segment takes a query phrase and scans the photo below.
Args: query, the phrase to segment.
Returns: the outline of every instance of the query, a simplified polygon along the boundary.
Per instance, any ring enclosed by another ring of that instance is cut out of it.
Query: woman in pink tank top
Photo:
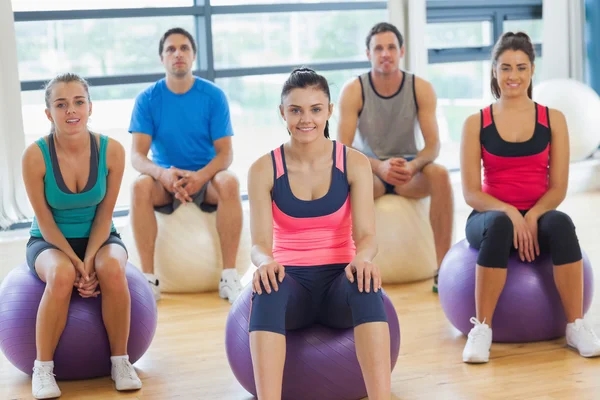
[[[583,266],[582,255],[574,225],[568,215],[556,210],[566,195],[569,165],[569,140],[565,117],[560,111],[535,103],[532,99],[532,77],[534,70],[535,51],[530,39],[525,33],[506,32],[496,43],[492,58],[492,93],[498,101],[466,119],[463,133],[461,157],[462,184],[466,202],[474,209],[467,221],[466,236],[470,245],[479,250],[476,271],[476,316],[470,319],[474,326],[469,335],[463,354],[463,362],[483,363],[488,361],[492,339],[492,320],[497,303],[506,282],[508,260],[511,252],[516,251],[522,261],[532,261],[544,253],[551,255],[555,281],[568,322],[566,329],[567,343],[585,357],[600,355],[600,341],[583,317]],[[480,174],[483,163],[483,182]]]
[[[286,350],[285,331],[306,327],[315,323],[338,328],[354,328],[357,353],[370,399],[390,399],[390,337],[383,301],[379,271],[372,261],[377,252],[371,167],[367,158],[360,153],[329,139],[328,120],[332,112],[329,89],[326,79],[308,68],[301,68],[293,71],[283,88],[280,112],[287,125],[290,140],[280,147],[258,159],[249,170],[249,194],[252,241],[252,261],[258,268],[253,277],[253,292],[249,331],[257,391],[259,399],[280,399]]]

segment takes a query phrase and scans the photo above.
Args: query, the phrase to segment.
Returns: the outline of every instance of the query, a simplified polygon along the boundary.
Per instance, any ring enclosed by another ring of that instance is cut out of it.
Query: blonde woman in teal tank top
[[[128,359],[127,348],[130,320],[130,295],[125,275],[127,251],[113,225],[112,218],[124,171],[125,151],[120,143],[107,137],[89,132],[87,124],[92,108],[87,82],[75,74],[62,74],[48,83],[45,90],[46,114],[52,125],[51,134],[38,140],[27,148],[23,157],[23,177],[29,199],[35,214],[30,233],[31,237],[27,245],[27,262],[32,273],[47,284],[39,306],[36,324],[36,358],[33,369],[32,392],[34,399],[56,398],[61,394],[53,374],[53,354],[66,324],[70,298],[74,287],[83,298],[96,297],[102,289],[102,313],[111,348],[112,376],[117,390],[133,390],[141,388],[141,382]]]

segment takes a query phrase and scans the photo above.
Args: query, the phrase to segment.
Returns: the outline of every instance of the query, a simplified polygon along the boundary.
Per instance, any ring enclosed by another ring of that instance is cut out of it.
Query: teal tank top
[[[91,149],[90,174],[85,188],[79,193],[73,193],[66,187],[61,174],[54,148],[53,136],[49,135],[50,149],[44,136],[36,141],[42,152],[46,168],[44,179],[44,188],[46,201],[49,206],[55,221],[59,229],[66,238],[89,238],[98,205],[104,199],[106,192],[108,170],[106,164],[106,152],[109,138],[100,134],[100,146],[99,151],[94,135],[91,135]],[[42,237],[36,217],[34,217],[30,231],[31,237]],[[111,232],[117,232],[113,224],[111,225]]]

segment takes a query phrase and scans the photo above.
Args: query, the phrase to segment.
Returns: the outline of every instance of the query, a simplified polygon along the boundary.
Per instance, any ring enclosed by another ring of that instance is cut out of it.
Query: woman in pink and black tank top
[[[471,246],[479,250],[476,273],[476,317],[471,319],[475,326],[470,332],[463,354],[463,361],[475,363],[488,362],[492,337],[492,320],[495,308],[506,281],[508,259],[511,251],[517,251],[521,260],[531,262],[542,253],[549,253],[554,265],[554,278],[567,318],[567,343],[585,357],[600,355],[600,341],[583,318],[583,270],[582,255],[574,225],[569,216],[556,210],[566,195],[569,166],[569,141],[566,120],[562,113],[532,101],[532,77],[534,70],[534,48],[527,34],[507,32],[495,44],[492,60],[492,93],[498,101],[466,119],[463,132],[461,156],[461,166],[463,190],[466,202],[475,209],[467,220],[466,237]],[[480,176],[483,163],[483,184]]]
[[[255,162],[249,170],[249,194],[252,241],[252,261],[258,268],[254,275],[252,304],[249,328],[252,358],[257,390],[259,399],[280,399],[286,350],[285,332],[317,323],[336,328],[354,328],[357,355],[370,399],[390,399],[390,377],[389,330],[383,302],[379,269],[371,263],[376,253],[374,205],[372,194],[372,176],[369,162],[364,155],[329,139],[328,120],[332,112],[329,89],[326,79],[308,68],[301,68],[293,71],[283,87],[280,112],[287,125],[291,140]]]

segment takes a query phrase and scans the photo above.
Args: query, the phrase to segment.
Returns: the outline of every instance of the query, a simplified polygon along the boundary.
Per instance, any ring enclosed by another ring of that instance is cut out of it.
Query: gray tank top
[[[359,76],[363,100],[363,106],[359,114],[358,124],[353,147],[370,157],[383,160],[393,157],[414,157],[417,153],[422,141],[418,125],[417,113],[418,109],[415,92],[414,81],[414,75],[403,71],[404,75],[400,87],[396,93],[389,97],[382,96],[376,92],[369,72]]]

